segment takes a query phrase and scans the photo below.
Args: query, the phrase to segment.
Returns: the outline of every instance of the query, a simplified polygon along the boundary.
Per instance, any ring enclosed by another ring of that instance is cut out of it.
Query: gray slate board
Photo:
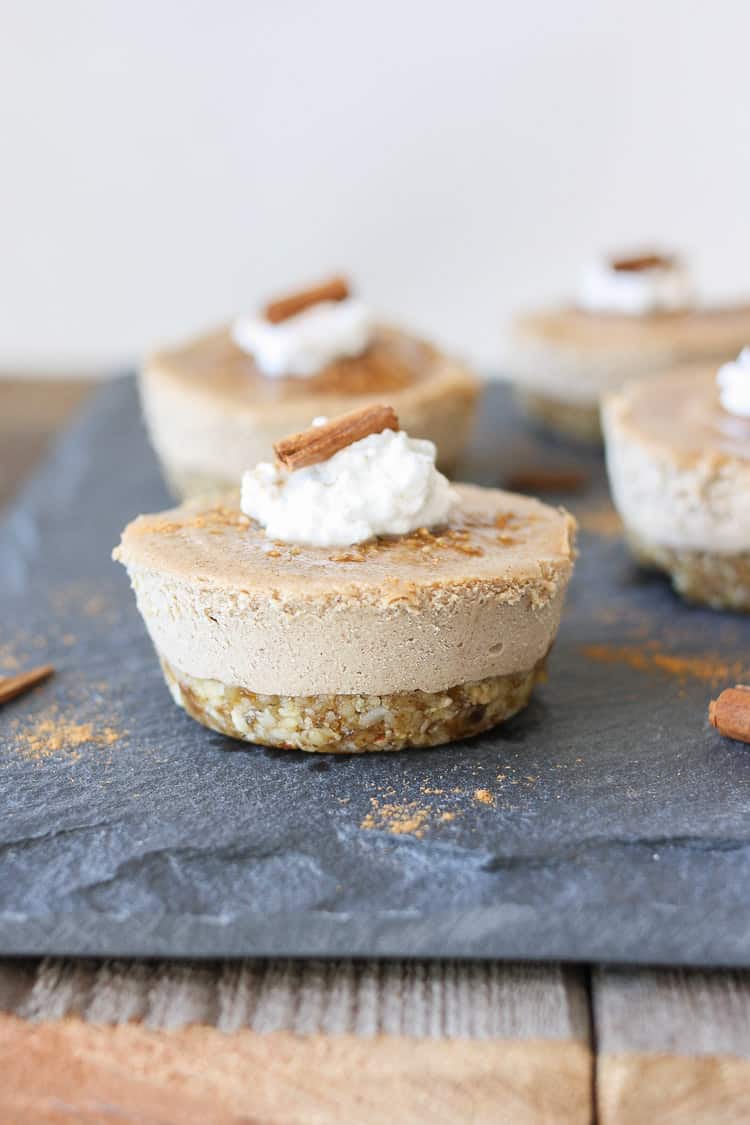
[[[171,704],[122,570],[109,560],[121,528],[134,515],[169,503],[140,421],[132,379],[106,386],[26,490],[0,530],[0,670],[50,659],[59,669],[55,679],[0,711],[0,954],[130,955],[184,957],[259,955],[491,957],[750,965],[750,751],[720,738],[706,723],[707,700],[750,659],[750,620],[682,606],[662,579],[636,570],[616,535],[582,532],[580,560],[548,680],[526,712],[492,734],[439,750],[337,758],[240,746],[195,724]],[[467,477],[494,484],[519,464],[583,462],[592,476],[588,493],[571,504],[595,530],[606,494],[600,458],[537,439],[522,427],[504,388],[489,388]],[[69,741],[49,753],[49,731],[61,730]],[[392,832],[400,814],[418,832]],[[671,654],[695,663],[673,668]]]

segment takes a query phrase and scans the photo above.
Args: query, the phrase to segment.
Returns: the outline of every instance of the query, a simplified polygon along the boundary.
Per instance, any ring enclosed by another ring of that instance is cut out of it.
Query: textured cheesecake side
[[[456,486],[463,501],[473,508],[471,527],[450,527],[440,534],[420,533],[389,542],[375,541],[349,549],[303,548],[271,543],[234,508],[217,505],[205,511],[188,506],[154,517],[141,517],[126,528],[116,557],[126,565],[141,613],[159,653],[170,665],[199,679],[216,680],[262,694],[389,694],[407,691],[440,692],[461,683],[530,670],[544,657],[557,630],[574,558],[572,518],[529,499],[468,486]],[[495,514],[495,497],[508,498],[521,515]]]
[[[721,608],[750,610],[750,462],[704,446],[691,453],[670,443],[667,429],[663,442],[641,432],[632,412],[641,390],[637,382],[606,398],[602,414],[605,437],[607,469],[614,503],[624,523],[629,546],[638,561],[669,573],[676,591],[689,600]]]
[[[733,309],[636,317],[586,313],[574,308],[546,311],[517,317],[511,326],[505,364],[507,374],[516,385],[522,404],[533,419],[568,436],[590,441],[601,437],[597,406],[602,396],[613,391],[629,379],[653,376],[687,362],[728,359],[750,338],[750,309],[743,307]]]
[[[273,443],[288,433],[303,430],[317,414],[336,415],[384,398],[377,378],[389,381],[385,358],[373,373],[373,389],[368,391],[366,377],[349,361],[355,374],[347,380],[344,376],[333,385],[326,385],[325,379],[265,379],[265,398],[256,397],[252,377],[246,386],[237,370],[220,392],[208,371],[196,373],[183,364],[190,347],[172,352],[155,353],[146,363],[139,378],[142,406],[149,434],[173,492],[182,497],[223,490],[235,484],[246,469],[260,461],[273,459]],[[465,366],[404,335],[405,346],[412,343],[425,370],[416,379],[399,378],[395,387],[386,387],[387,398],[399,415],[401,426],[413,436],[431,439],[438,446],[440,468],[453,468],[469,436],[481,385],[477,376]],[[194,342],[196,349],[217,339],[217,364],[230,346],[223,333]],[[391,329],[387,338],[402,338]]]

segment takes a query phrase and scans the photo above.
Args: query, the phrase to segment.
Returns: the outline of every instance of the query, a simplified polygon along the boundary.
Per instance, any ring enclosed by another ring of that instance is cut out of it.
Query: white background
[[[278,291],[338,268],[350,272],[373,305],[491,366],[497,361],[504,320],[516,306],[571,291],[582,262],[596,251],[657,241],[687,251],[708,293],[750,292],[750,5],[746,1],[628,0],[516,0],[512,3],[325,0],[205,0],[0,0],[0,370],[89,370],[131,360],[152,343],[192,332]]]

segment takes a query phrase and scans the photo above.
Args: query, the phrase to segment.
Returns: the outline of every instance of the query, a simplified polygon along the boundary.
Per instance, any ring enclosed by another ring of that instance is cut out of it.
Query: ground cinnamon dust
[[[396,836],[407,835],[422,838],[427,830],[438,824],[450,823],[461,815],[460,811],[442,808],[429,804],[423,803],[418,800],[402,801],[392,799],[396,791],[390,788],[380,797],[370,796],[370,810],[360,823],[360,829],[384,831]],[[496,804],[495,794],[485,788],[478,788],[473,791],[474,802],[494,808]],[[442,796],[447,791],[437,787],[423,786],[420,791],[426,795]],[[451,793],[463,794],[464,789],[457,787],[450,790]]]
[[[97,726],[93,721],[81,722],[68,719],[55,708],[51,708],[23,723],[17,719],[12,727],[14,748],[32,760],[41,761],[60,753],[68,753],[78,757],[77,752],[84,745],[108,746],[120,740],[125,733],[110,725]]]
[[[712,653],[694,656],[679,656],[648,646],[611,646],[599,644],[584,646],[582,651],[587,658],[600,663],[623,664],[641,671],[660,670],[681,680],[696,679],[709,683],[732,680],[738,682],[748,678],[748,666],[741,661],[729,661]]]
[[[418,801],[402,802],[382,802],[376,797],[370,797],[371,810],[361,822],[360,828],[366,830],[384,830],[396,835],[408,834],[419,838],[423,836],[433,811],[430,807],[420,805]]]

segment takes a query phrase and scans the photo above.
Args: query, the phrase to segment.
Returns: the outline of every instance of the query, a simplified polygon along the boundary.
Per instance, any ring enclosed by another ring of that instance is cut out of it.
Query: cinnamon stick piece
[[[737,740],[750,743],[750,686],[736,684],[735,688],[726,689],[719,696],[717,700],[711,700],[709,707],[709,721],[723,736]]]
[[[342,301],[349,296],[350,290],[347,281],[342,277],[335,277],[326,281],[285,297],[274,300],[265,306],[264,313],[265,319],[272,323],[279,323],[295,315],[316,304],[326,301]]]
[[[0,705],[5,703],[29,690],[53,674],[54,670],[52,665],[48,664],[34,668],[27,672],[12,676],[0,677]]]
[[[372,434],[379,433],[387,429],[398,431],[400,427],[397,415],[391,406],[372,405],[340,416],[323,424],[283,438],[273,446],[280,463],[290,471],[309,466],[326,460],[345,447]]]
[[[634,257],[613,259],[611,263],[612,269],[618,272],[639,272],[657,268],[667,268],[675,262],[673,258],[654,253]]]

